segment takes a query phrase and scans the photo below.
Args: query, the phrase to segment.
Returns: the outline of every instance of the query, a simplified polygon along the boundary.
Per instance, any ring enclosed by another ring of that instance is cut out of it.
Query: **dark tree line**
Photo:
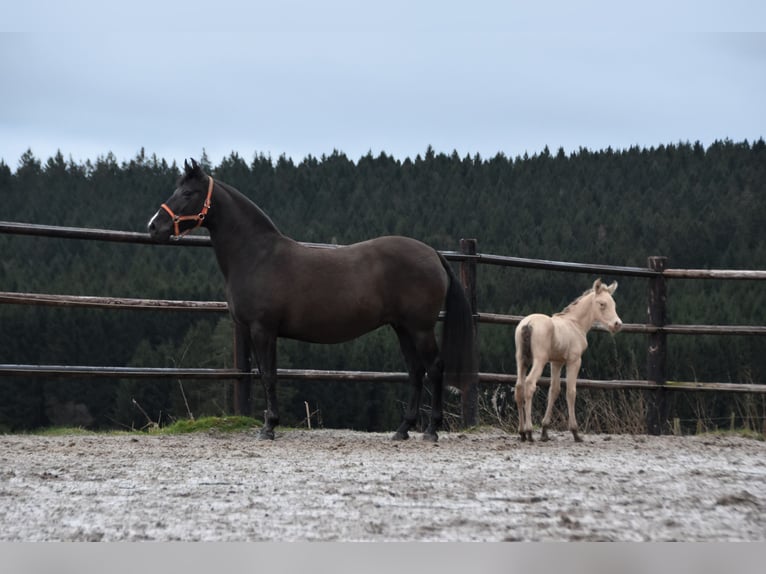
[[[339,152],[298,162],[256,154],[249,162],[234,152],[215,167],[203,156],[200,160],[214,176],[235,186],[261,206],[285,234],[305,242],[349,243],[388,233],[414,236],[439,249],[457,250],[460,237],[477,237],[480,252],[547,259],[644,267],[648,255],[666,255],[672,267],[766,269],[766,145],[762,139],[753,143],[720,141],[708,146],[685,143],[642,149],[562,152],[512,158],[499,154],[490,158],[436,153],[430,148],[421,156],[399,160],[384,153],[352,160]],[[69,309],[0,305],[0,363],[210,367],[232,366],[231,324],[225,315]],[[222,280],[210,249],[131,245],[0,235],[0,291],[223,301]],[[143,232],[148,219],[173,190],[180,167],[143,152],[121,164],[111,154],[80,164],[59,154],[43,162],[27,151],[14,170],[0,161],[1,220]],[[155,421],[231,412],[232,390],[228,383],[0,378],[0,431],[69,423],[93,427],[143,426],[147,421],[133,400]],[[399,385],[295,382],[281,385],[285,423],[298,424],[305,416],[305,402],[320,413],[323,425],[386,430],[398,423],[406,390]],[[557,312],[588,287],[594,276],[480,266],[478,299],[481,311],[501,313]],[[675,337],[670,340],[669,377],[678,380],[765,382],[766,348],[756,337]],[[670,284],[670,320],[677,323],[766,324],[766,288],[756,282],[676,281]],[[384,329],[351,343],[330,347],[282,341],[279,348],[281,367],[403,371],[395,337]],[[592,378],[644,378],[645,336],[592,334],[581,376]],[[481,371],[514,372],[512,328],[480,326]],[[646,280],[619,278],[621,284],[616,297],[623,322],[646,322]]]

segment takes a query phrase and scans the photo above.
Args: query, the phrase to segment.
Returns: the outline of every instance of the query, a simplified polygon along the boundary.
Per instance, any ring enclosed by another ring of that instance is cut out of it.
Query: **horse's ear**
[[[194,158],[190,158],[191,166],[187,160],[184,161],[185,174],[187,178],[192,177],[198,177],[202,175],[202,171],[201,168]]]
[[[593,285],[593,289],[594,293],[598,294],[603,287],[603,284],[600,278],[594,281]]]
[[[618,285],[618,281],[614,281],[607,287],[607,291],[608,290],[610,294],[614,294],[614,293],[617,289]]]

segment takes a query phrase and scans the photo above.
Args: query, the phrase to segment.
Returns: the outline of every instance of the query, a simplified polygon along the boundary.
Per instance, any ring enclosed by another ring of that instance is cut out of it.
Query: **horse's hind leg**
[[[425,375],[425,368],[419,358],[415,343],[410,333],[401,328],[393,327],[397,334],[408,372],[411,386],[411,393],[407,409],[402,422],[393,436],[393,440],[405,440],[409,438],[409,430],[416,424],[418,416],[422,391],[423,379]]]
[[[553,407],[560,393],[560,377],[563,364],[556,362],[551,362],[551,381],[549,391],[546,411],[542,422],[541,439],[543,441],[549,441],[548,431],[552,417]]]
[[[441,427],[443,419],[443,384],[444,362],[440,356],[433,332],[427,332],[417,337],[416,347],[422,364],[427,365],[427,376],[431,389],[432,394],[431,413],[429,425],[423,436],[424,440],[435,442],[439,439],[437,432]]]

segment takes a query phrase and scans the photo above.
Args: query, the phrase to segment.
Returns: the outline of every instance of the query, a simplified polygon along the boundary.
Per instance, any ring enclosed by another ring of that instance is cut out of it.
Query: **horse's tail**
[[[469,382],[470,375],[477,372],[477,360],[474,339],[474,328],[473,313],[468,299],[459,279],[450,265],[442,255],[438,254],[449,277],[449,284],[445,304],[445,316],[443,324],[441,347],[441,355],[444,366],[444,383],[462,389],[464,385]]]
[[[531,368],[533,360],[531,348],[531,344],[532,328],[531,324],[525,324],[521,330],[521,355],[523,363],[529,368]]]

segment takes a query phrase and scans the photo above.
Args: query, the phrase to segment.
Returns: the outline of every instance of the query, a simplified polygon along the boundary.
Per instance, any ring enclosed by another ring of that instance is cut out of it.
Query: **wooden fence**
[[[666,427],[668,417],[666,393],[678,390],[766,393],[766,384],[743,384],[708,382],[669,382],[666,377],[667,335],[766,335],[766,326],[685,325],[667,324],[667,280],[674,279],[766,280],[766,270],[733,270],[671,269],[665,257],[649,257],[646,268],[550,261],[478,253],[476,239],[462,239],[459,251],[440,251],[449,260],[459,262],[461,278],[471,303],[476,323],[516,325],[523,317],[479,312],[476,294],[478,264],[617,276],[642,277],[648,280],[648,322],[644,324],[624,324],[623,332],[647,334],[647,380],[598,380],[578,379],[578,386],[607,389],[643,389],[648,391],[647,429],[652,434],[660,434]],[[0,364],[0,376],[105,377],[128,379],[153,378],[235,380],[235,412],[249,415],[252,411],[251,392],[252,377],[257,375],[250,362],[249,350],[239,343],[241,337],[235,332],[235,369],[224,369],[99,367],[91,366]],[[227,303],[211,301],[183,301],[5,292],[0,292],[0,302],[5,304],[145,310],[178,310],[220,313],[227,312]],[[0,222],[0,233],[156,245],[147,234],[141,233]],[[332,371],[297,369],[278,369],[280,379],[307,380],[406,382],[408,376],[404,372]],[[515,374],[476,372],[472,382],[462,389],[461,410],[463,425],[472,426],[478,422],[478,388],[481,383],[515,384]],[[186,236],[172,245],[191,247],[206,247],[212,245],[208,236]],[[333,245],[306,243],[314,248],[337,248]],[[549,378],[542,378],[541,385],[549,384]]]

